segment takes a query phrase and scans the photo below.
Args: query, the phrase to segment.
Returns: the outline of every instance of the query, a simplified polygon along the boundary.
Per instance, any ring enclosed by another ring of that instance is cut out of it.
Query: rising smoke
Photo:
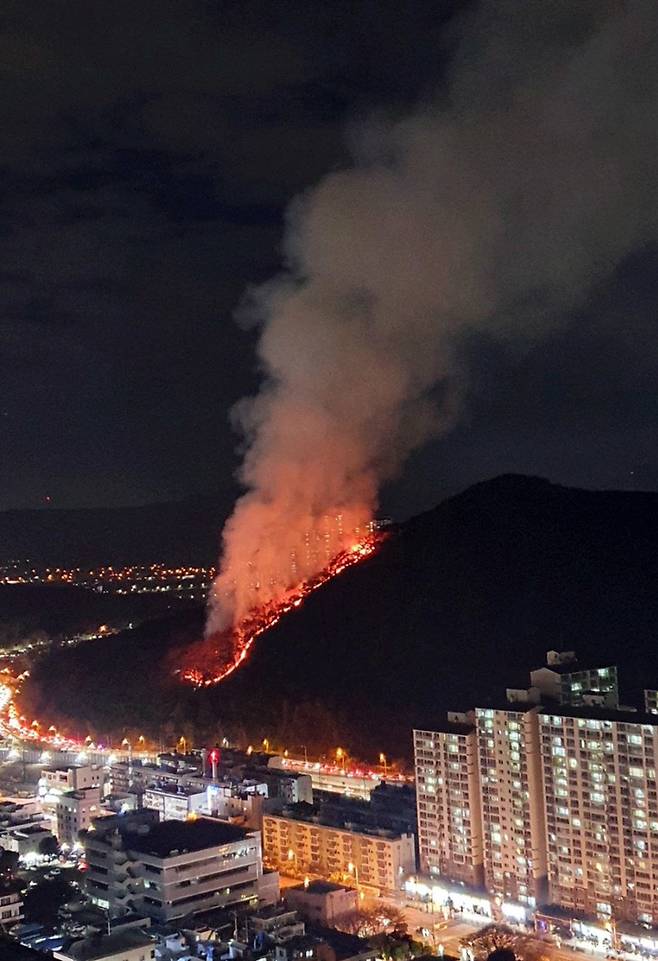
[[[330,175],[291,206],[286,237],[287,271],[251,295],[248,311],[263,326],[258,349],[265,384],[257,397],[241,404],[235,416],[248,442],[241,477],[247,489],[223,531],[223,560],[210,605],[208,632],[223,628],[255,604],[276,597],[289,583],[322,567],[328,554],[359,538],[376,508],[379,487],[399,470],[410,451],[449,427],[458,412],[465,376],[457,360],[460,339],[474,331],[536,343],[543,334],[574,315],[592,287],[610,275],[630,252],[655,240],[658,209],[656,154],[658,74],[658,6],[655,1],[487,0],[465,24],[449,80],[436,100],[400,122],[367,124],[354,138],[354,166]]]

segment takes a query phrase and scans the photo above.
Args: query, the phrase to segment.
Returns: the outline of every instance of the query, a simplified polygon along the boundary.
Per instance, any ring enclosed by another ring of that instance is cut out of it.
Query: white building
[[[21,859],[29,858],[33,859],[40,855],[40,847],[43,841],[53,837],[52,831],[38,824],[33,824],[25,827],[13,827],[6,829],[0,833],[0,847],[5,850],[17,853]]]
[[[100,795],[100,787],[88,787],[82,789],[68,791],[62,794],[57,801],[55,809],[56,821],[56,834],[60,844],[74,845],[79,839],[80,832],[88,829],[91,825],[93,820],[101,816]]]
[[[147,788],[144,792],[142,800],[143,807],[153,809],[159,812],[161,820],[185,820],[200,813],[209,813],[207,809],[207,792],[199,790],[190,786],[179,786],[168,788]]]
[[[204,817],[188,821],[158,821],[158,812],[147,810],[126,815],[106,818],[96,823],[85,839],[86,859],[88,863],[87,889],[92,899],[116,916],[132,910],[163,923],[213,908],[247,904],[257,905],[263,897],[262,877],[263,873],[260,834]]]
[[[480,886],[483,881],[483,841],[477,741],[474,720],[466,715],[451,715],[438,731],[414,731],[414,741],[420,869],[423,873],[433,876],[442,876],[474,886]]]
[[[58,801],[62,794],[69,791],[84,790],[91,787],[97,787],[102,791],[104,783],[104,773],[102,769],[96,766],[88,765],[43,768],[38,784],[38,794],[43,814],[54,815]]]

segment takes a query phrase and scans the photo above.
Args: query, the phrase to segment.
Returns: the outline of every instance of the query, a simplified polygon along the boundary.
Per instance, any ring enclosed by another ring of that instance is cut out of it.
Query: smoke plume
[[[656,239],[658,180],[655,170],[658,78],[658,7],[653,0],[525,2],[488,0],[464,23],[449,79],[434,100],[401,121],[368,123],[353,136],[353,167],[332,173],[292,205],[286,227],[286,272],[250,295],[248,312],[262,327],[258,350],[265,382],[258,396],[240,404],[235,416],[247,442],[241,477],[247,490],[224,529],[222,562],[210,606],[208,632],[222,628],[256,604],[277,596],[292,582],[322,567],[328,555],[360,537],[376,508],[378,489],[400,469],[410,451],[449,427],[458,412],[465,376],[457,359],[460,340],[474,331],[535,344],[544,334],[575,315],[593,287],[611,274],[629,253]]]

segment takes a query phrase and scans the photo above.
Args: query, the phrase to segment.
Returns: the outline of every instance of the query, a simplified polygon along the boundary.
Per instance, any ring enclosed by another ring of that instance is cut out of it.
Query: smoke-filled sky
[[[586,486],[657,487],[656,171],[658,7],[650,0],[423,2],[243,0],[218,4],[199,0],[115,0],[19,3],[8,0],[0,26],[3,78],[0,129],[4,189],[0,197],[0,507],[40,505],[47,495],[59,505],[131,504],[232,487],[231,475],[239,462],[229,409],[254,391],[268,369],[302,392],[339,388],[343,419],[358,423],[377,476],[384,484],[383,508],[402,516],[433,505],[445,492],[506,470],[523,471]],[[286,276],[258,292],[233,320],[244,291],[278,276]],[[248,480],[261,469],[251,455]],[[404,460],[423,435],[429,440]]]

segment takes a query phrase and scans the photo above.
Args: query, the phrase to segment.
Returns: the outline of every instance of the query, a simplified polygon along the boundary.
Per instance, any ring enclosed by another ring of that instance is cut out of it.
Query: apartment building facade
[[[392,831],[365,829],[356,825],[340,827],[321,823],[311,816],[307,819],[290,808],[280,814],[263,814],[263,836],[264,854],[268,863],[282,873],[298,875],[308,873],[328,879],[352,877],[357,887],[364,886],[383,893],[397,891],[404,876],[416,870],[414,835],[410,834],[396,834]]]
[[[60,844],[67,844],[72,846],[78,842],[80,832],[88,830],[93,820],[101,816],[101,792],[99,787],[88,787],[80,789],[67,791],[61,794],[56,803],[55,810],[55,833]]]
[[[627,712],[612,712],[562,708],[539,713],[542,755],[550,900],[560,906],[598,916],[658,925],[658,800],[656,774],[658,767],[658,716]]]
[[[611,666],[582,670],[570,653],[551,663],[551,655],[543,678],[533,671],[531,688],[509,690],[507,704],[475,708],[475,730],[451,731],[451,724],[439,725],[440,731],[414,731],[421,866],[423,874],[468,885],[478,882],[456,854],[481,851],[483,886],[496,903],[521,906],[528,911],[543,903],[605,921],[620,920],[658,926],[658,722],[655,691],[645,691],[645,712],[618,707],[617,670]],[[477,764],[470,763],[476,743]],[[471,814],[479,803],[480,819]],[[462,817],[467,804],[471,818]]]
[[[463,714],[455,718],[449,718],[439,731],[414,730],[414,752],[415,760],[419,854],[421,871],[431,876],[443,876],[474,886],[483,884],[483,844],[477,740],[474,720]]]
[[[255,906],[261,899],[262,857],[260,834],[207,818],[199,818],[193,821],[159,821],[157,811],[141,811],[134,814],[102,819],[86,836],[85,849],[88,866],[87,889],[93,900],[117,917],[132,910],[164,923],[209,909],[251,903]]]
[[[520,703],[498,708],[475,708],[480,780],[485,887],[489,893],[533,908],[544,900],[546,891],[546,872],[545,828],[541,782],[541,766],[537,705]]]

